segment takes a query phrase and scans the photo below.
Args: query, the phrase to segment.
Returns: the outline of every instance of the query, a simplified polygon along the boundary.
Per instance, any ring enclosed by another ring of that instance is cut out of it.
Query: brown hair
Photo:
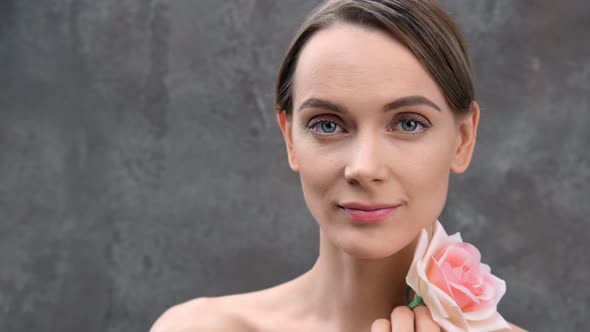
[[[345,23],[382,30],[390,34],[408,48],[424,66],[442,90],[446,100],[455,114],[460,114],[468,111],[474,98],[474,85],[471,70],[471,63],[461,33],[452,18],[435,0],[328,0],[316,7],[306,18],[297,32],[285,56],[278,73],[275,91],[275,105],[277,112],[286,112],[287,118],[291,116],[293,104],[292,95],[293,78],[299,55],[305,44],[315,32],[338,23]]]

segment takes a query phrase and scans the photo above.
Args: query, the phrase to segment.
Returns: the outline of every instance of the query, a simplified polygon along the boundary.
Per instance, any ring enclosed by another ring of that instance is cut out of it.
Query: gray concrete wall
[[[145,331],[165,308],[194,297],[220,295],[269,287],[305,272],[317,258],[317,226],[307,212],[296,175],[290,172],[273,112],[272,89],[277,66],[295,28],[316,1],[64,0],[2,0],[0,10],[0,331]],[[474,61],[482,114],[475,156],[467,174],[453,177],[447,206],[441,218],[451,233],[458,231],[481,249],[484,259],[509,286],[499,308],[506,318],[533,331],[583,331],[590,311],[590,274],[587,245],[590,234],[590,155],[590,8],[585,1],[443,0],[443,4],[463,28]]]

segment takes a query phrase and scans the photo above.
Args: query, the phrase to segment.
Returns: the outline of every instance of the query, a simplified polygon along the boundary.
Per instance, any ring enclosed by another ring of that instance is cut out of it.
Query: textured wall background
[[[290,172],[273,111],[272,90],[275,72],[294,30],[316,1],[66,0],[2,0],[0,4],[0,331],[145,331],[168,306],[191,298],[249,291],[278,284],[305,272],[315,262],[318,238],[316,225],[306,210],[296,175]],[[447,208],[441,217],[449,232],[459,231],[482,250],[484,258],[508,284],[509,290],[499,308],[506,318],[533,331],[583,331],[590,308],[590,271],[586,254],[590,227],[590,155],[590,8],[585,1],[479,1],[443,0],[443,4],[463,28],[475,65],[482,116],[475,155],[468,173],[452,179]]]

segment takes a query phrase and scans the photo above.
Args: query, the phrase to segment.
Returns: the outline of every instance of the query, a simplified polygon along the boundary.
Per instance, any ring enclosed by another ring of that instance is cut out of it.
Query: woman
[[[308,16],[294,39],[279,71],[276,92],[277,121],[285,140],[290,168],[299,174],[305,200],[311,213],[320,226],[320,254],[314,266],[298,278],[266,290],[212,298],[199,298],[169,309],[152,327],[153,332],[182,331],[441,331],[424,305],[409,310],[405,297],[405,277],[411,263],[420,231],[425,228],[431,237],[431,228],[441,213],[446,200],[450,172],[461,173],[467,169],[474,149],[480,109],[475,99],[469,59],[460,33],[449,15],[435,1],[397,0],[334,0],[323,3]],[[523,331],[515,326],[512,331]]]

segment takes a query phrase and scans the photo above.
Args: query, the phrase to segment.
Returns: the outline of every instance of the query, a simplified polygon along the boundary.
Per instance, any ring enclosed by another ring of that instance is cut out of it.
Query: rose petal
[[[511,328],[501,315],[498,313],[496,313],[489,318],[484,320],[472,321],[469,322],[469,327],[468,332],[486,332],[504,330],[506,329],[511,330]]]
[[[460,242],[460,236],[451,237],[447,235],[444,229],[438,220],[434,224],[434,228],[432,238],[428,246],[426,251],[422,257],[433,257],[436,252],[442,248],[452,243]]]
[[[449,282],[442,268],[439,264],[435,259],[431,257],[431,262],[426,272],[427,280],[435,286],[442,290],[450,296],[454,295],[453,294],[449,286]]]
[[[481,290],[479,294],[475,294],[483,301],[490,301],[494,299],[495,299],[497,290],[497,283],[493,276],[489,274],[485,274],[483,277],[482,284],[480,288]]]
[[[454,283],[461,283],[462,281],[454,270],[454,267],[449,264],[449,263],[445,261],[442,261],[438,263],[440,265],[445,276],[449,283],[453,282]]]
[[[496,292],[494,300],[495,303],[498,303],[505,293],[506,291],[506,285],[505,281],[493,275],[491,275],[492,280],[493,279],[495,286]]]
[[[464,309],[465,307],[472,306],[476,306],[480,304],[481,302],[476,296],[472,294],[470,290],[463,286],[455,283],[450,283],[451,289],[453,293],[453,298],[460,308]]]
[[[486,272],[489,273],[491,273],[491,269],[489,265],[481,263],[480,264],[480,269],[481,269]]]
[[[413,261],[406,277],[406,282],[418,295],[422,295],[419,291],[418,277],[418,265],[423,257],[428,245],[428,235],[425,229],[422,229],[420,233],[418,242],[416,248]]]
[[[454,267],[466,265],[473,266],[477,266],[479,263],[479,259],[470,252],[470,250],[466,250],[465,247],[461,246],[461,243],[455,243],[457,244],[452,244],[447,247],[443,254],[437,257],[437,261],[442,261],[449,262],[450,265]]]
[[[490,302],[483,306],[479,306],[478,310],[473,311],[463,312],[465,319],[469,321],[476,321],[488,319],[490,317],[494,314],[495,314],[497,310],[497,306],[492,302]]]
[[[473,264],[478,266],[481,260],[481,254],[477,248],[473,245],[469,243],[465,242],[461,243],[458,243],[452,246],[455,248],[458,248],[463,250],[468,254],[466,255],[474,259]]]
[[[444,294],[440,289],[429,282],[425,272],[424,264],[420,261],[417,265],[417,270],[419,282],[419,288],[417,293],[422,296],[425,302],[431,311],[436,311],[442,317],[448,317],[449,315],[446,311],[445,307],[443,306],[442,302],[453,302],[452,298],[449,295],[445,294],[446,297],[439,299],[439,294],[435,291],[437,290]]]
[[[422,297],[424,301],[432,313],[432,312],[436,312],[438,316],[439,316],[443,319],[449,318],[450,314],[445,307],[442,302],[437,296],[435,289],[437,288],[429,286],[426,282],[422,281]],[[453,301],[450,297],[445,301]]]
[[[429,307],[433,319],[442,327],[447,331],[467,331],[468,323],[463,316],[461,310],[457,305],[453,299],[441,290],[436,287],[429,287],[429,291],[424,298],[425,303]],[[432,308],[430,303],[434,303],[438,302],[443,309],[445,315],[440,314],[440,311]]]

